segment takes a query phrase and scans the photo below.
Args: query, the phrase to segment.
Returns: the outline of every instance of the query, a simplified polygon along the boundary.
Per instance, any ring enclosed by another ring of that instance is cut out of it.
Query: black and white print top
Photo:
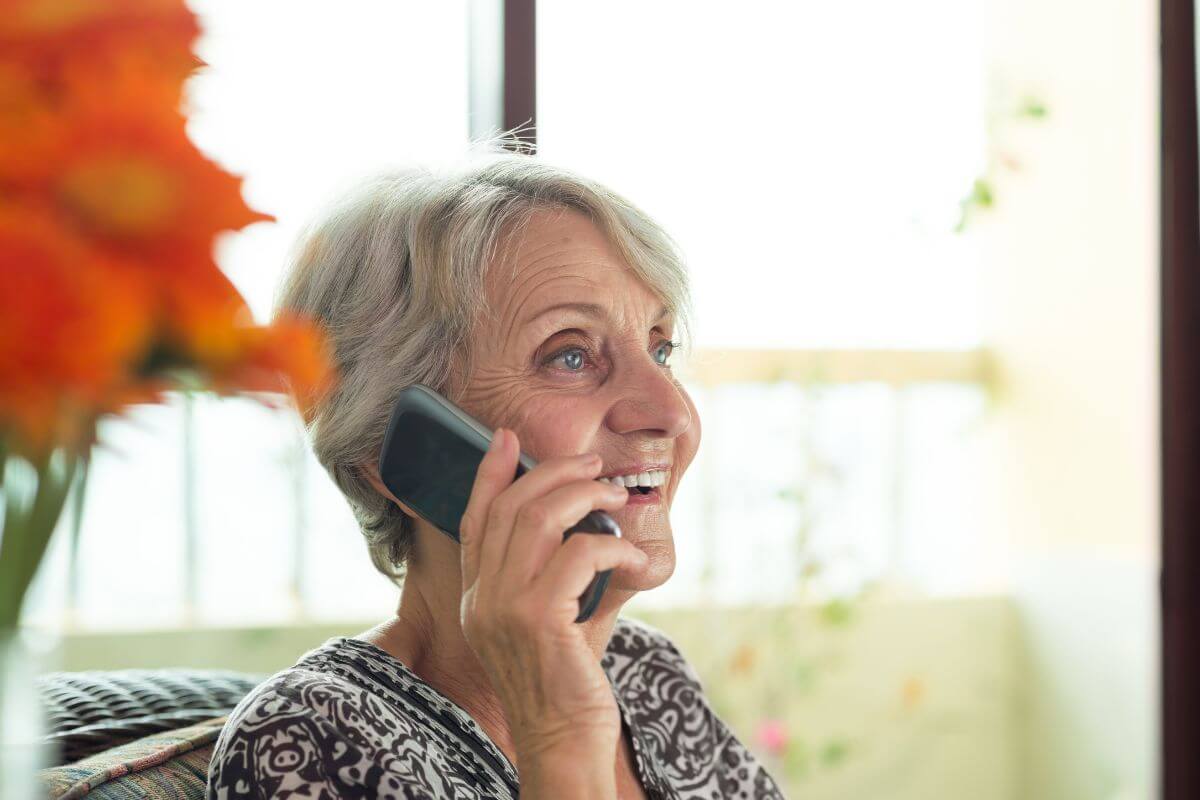
[[[513,765],[465,710],[421,679],[394,656],[362,639],[334,636],[252,690],[231,713],[214,747],[205,800],[244,798],[455,798],[518,798],[519,780]],[[696,673],[664,633],[643,622],[619,617],[601,665],[612,683],[625,730],[629,731],[639,777],[648,797],[663,800],[699,798],[784,798],[775,781],[709,706]]]

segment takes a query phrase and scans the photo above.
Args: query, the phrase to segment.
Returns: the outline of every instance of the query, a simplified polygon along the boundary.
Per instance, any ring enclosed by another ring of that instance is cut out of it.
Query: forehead
[[[617,323],[637,324],[642,317],[657,318],[662,304],[657,296],[632,270],[600,230],[582,212],[566,209],[539,209],[531,213],[527,223],[508,242],[498,269],[489,270],[486,285],[491,306],[496,310],[502,336],[507,338],[531,328],[549,325],[562,316],[581,313],[578,309],[560,308],[541,316],[542,309],[562,303],[585,303],[597,305]]]

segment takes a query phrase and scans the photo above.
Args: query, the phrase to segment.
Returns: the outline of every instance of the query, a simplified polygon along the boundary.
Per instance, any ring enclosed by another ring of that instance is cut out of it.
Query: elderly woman
[[[257,687],[233,711],[215,747],[209,777],[208,798],[270,797],[521,798],[782,798],[775,781],[713,711],[692,668],[662,631],[618,614],[630,597],[665,583],[676,566],[669,509],[701,438],[696,408],[670,368],[675,336],[687,326],[688,288],[685,270],[669,238],[646,215],[607,189],[527,156],[493,154],[441,175],[415,170],[371,181],[308,233],[284,285],[279,306],[320,318],[332,337],[342,383],[305,414],[316,455],[352,505],[376,567],[402,588],[395,615],[360,635],[330,639]],[[497,432],[477,474],[461,528],[461,546],[392,496],[379,477],[377,459],[397,392],[417,382],[432,386]],[[592,509],[604,509],[618,522],[624,537],[562,534]],[[614,570],[600,605],[588,621],[576,624],[579,597],[597,571]],[[540,463],[514,481],[521,451]]]

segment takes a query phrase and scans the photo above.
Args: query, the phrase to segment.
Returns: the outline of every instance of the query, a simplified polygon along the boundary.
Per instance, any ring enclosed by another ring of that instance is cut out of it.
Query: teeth
[[[666,472],[658,469],[644,472],[622,476],[615,476],[611,478],[598,478],[604,482],[629,488],[634,486],[657,487],[665,484]]]

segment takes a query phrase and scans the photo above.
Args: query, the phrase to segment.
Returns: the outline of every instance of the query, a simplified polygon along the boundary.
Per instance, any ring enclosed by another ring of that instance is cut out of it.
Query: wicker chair
[[[50,798],[102,797],[149,797],[146,786],[175,786],[160,796],[196,796],[197,786],[202,793],[208,758],[223,720],[248,693],[269,675],[228,671],[177,668],[45,673],[36,679],[36,687],[42,702],[55,766],[41,774]],[[188,764],[175,765],[186,755]]]
[[[72,763],[110,748],[158,732],[175,729],[229,713],[246,694],[268,676],[216,670],[168,669],[147,670],[126,670],[46,673],[36,679],[37,688],[45,710],[48,738],[56,747],[56,765]]]

